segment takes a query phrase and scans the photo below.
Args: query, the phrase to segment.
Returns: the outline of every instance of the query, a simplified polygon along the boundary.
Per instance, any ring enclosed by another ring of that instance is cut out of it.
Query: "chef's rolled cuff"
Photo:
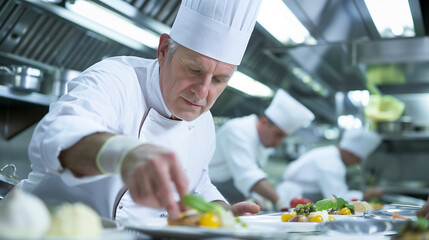
[[[143,144],[144,142],[139,140],[135,137],[121,135],[117,135],[111,137],[103,144],[98,153],[96,157],[96,164],[98,169],[104,174],[113,174],[120,173],[121,166],[123,161],[125,157],[130,151],[138,146]]]
[[[267,178],[267,176],[262,170],[258,169],[253,169],[255,170],[248,171],[238,174],[234,177],[234,184],[237,189],[246,197],[250,196],[251,189],[255,184],[262,180]]]

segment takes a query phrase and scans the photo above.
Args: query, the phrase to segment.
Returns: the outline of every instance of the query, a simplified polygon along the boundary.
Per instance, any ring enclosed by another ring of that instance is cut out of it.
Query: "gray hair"
[[[169,37],[168,42],[169,46],[167,54],[167,62],[170,62],[171,60],[173,55],[177,49],[179,45],[177,42],[170,38]]]

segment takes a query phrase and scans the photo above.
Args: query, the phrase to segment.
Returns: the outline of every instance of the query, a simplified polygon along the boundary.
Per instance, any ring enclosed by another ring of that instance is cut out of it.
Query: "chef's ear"
[[[157,55],[158,59],[160,63],[161,64],[167,57],[167,55],[169,47],[169,43],[168,39],[170,39],[170,36],[167,34],[163,34],[160,36],[159,47],[158,45]]]

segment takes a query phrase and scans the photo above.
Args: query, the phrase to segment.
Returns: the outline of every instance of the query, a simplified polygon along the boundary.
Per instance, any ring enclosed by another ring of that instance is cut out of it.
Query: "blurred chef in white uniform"
[[[119,220],[135,219],[140,220],[152,216],[162,216],[167,214],[174,219],[184,207],[178,202],[184,194],[191,193],[199,194],[208,201],[215,201],[228,208],[224,198],[212,184],[208,176],[208,165],[215,148],[215,128],[210,110],[218,96],[222,93],[241,61],[255,24],[261,0],[183,0],[172,28],[170,34],[163,34],[160,38],[156,59],[145,59],[137,57],[125,56],[108,58],[90,67],[79,76],[68,83],[69,92],[50,106],[50,111],[41,121],[36,128],[29,147],[29,154],[33,170],[20,185],[25,191],[32,192],[51,204],[80,201],[94,208],[102,217]],[[231,210],[237,215],[253,214],[259,211],[259,205],[245,203],[232,206]]]
[[[256,193],[258,197],[271,201],[273,206],[282,205],[281,200],[267,179],[267,174],[261,169],[268,161],[270,148],[279,146],[282,142],[284,138],[293,133],[298,129],[311,123],[314,118],[313,113],[282,89],[279,89],[276,93],[268,108],[264,111],[264,115],[259,118],[254,114],[247,116],[233,119],[228,121],[217,130],[216,135],[217,149],[209,166],[209,170],[210,177],[213,183],[228,201],[232,203],[243,201],[250,197],[252,193]]]
[[[383,192],[380,188],[373,188],[364,192],[357,190],[350,190],[346,182],[346,175],[347,167],[362,163],[371,154],[376,150],[381,142],[381,137],[376,133],[372,131],[364,129],[352,129],[344,131],[338,146],[333,145],[316,148],[304,154],[289,164],[283,174],[283,181],[277,186],[276,191],[284,200],[287,205],[293,197],[306,197],[314,202],[326,198],[332,199],[334,195],[342,198],[348,201],[355,200],[368,200],[382,196]]]

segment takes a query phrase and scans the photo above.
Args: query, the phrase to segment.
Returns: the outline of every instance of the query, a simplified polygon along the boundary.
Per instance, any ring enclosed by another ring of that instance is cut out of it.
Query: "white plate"
[[[174,226],[169,226],[166,218],[152,218],[142,223],[131,222],[121,223],[121,224],[126,230],[140,232],[154,237],[165,238],[173,237],[176,239],[200,239],[203,237],[223,237],[227,236],[232,237],[249,237],[257,239],[273,238],[281,236],[282,234],[276,226],[271,226],[263,224],[254,224],[252,223],[247,227],[236,226],[235,228],[214,228],[216,229],[200,227]]]
[[[288,232],[311,232],[316,231],[316,226],[321,223],[307,222],[281,222],[281,216],[263,215],[256,216],[247,216],[239,217],[242,221],[248,224],[250,229],[263,226],[268,227],[273,227],[277,229],[277,231]]]
[[[354,235],[381,235],[385,236],[397,234],[399,229],[403,223],[402,222],[381,220],[373,219],[366,219],[362,218],[358,220],[346,220],[335,222],[327,222],[323,223],[318,226],[318,230],[326,234],[335,236],[342,235],[346,236],[351,234]]]

